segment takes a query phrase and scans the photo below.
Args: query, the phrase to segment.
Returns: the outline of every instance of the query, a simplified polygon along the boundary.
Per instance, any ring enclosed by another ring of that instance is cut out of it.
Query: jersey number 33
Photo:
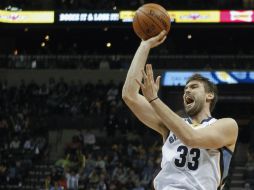
[[[197,170],[199,165],[200,151],[200,149],[194,148],[189,149],[185,146],[182,145],[177,148],[177,152],[179,152],[180,153],[178,158],[175,158],[175,162],[174,160],[175,165],[179,168],[183,168],[188,167],[189,170]]]

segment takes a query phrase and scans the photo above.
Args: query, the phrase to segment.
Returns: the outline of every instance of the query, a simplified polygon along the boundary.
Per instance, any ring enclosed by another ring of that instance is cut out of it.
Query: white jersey
[[[171,131],[162,148],[162,155],[161,170],[155,178],[154,181],[154,186],[156,190],[213,190],[222,189],[223,186],[228,173],[229,165],[231,160],[232,154],[230,150],[225,147],[218,149],[210,149],[192,148],[184,145]],[[192,124],[191,119],[187,118],[185,120],[189,125],[195,129],[199,129],[208,126],[217,120],[211,117],[207,119],[202,121],[201,124],[195,127]]]

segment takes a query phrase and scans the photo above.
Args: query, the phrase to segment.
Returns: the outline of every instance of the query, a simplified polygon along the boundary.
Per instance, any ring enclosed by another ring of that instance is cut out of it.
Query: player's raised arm
[[[226,147],[233,151],[237,139],[238,131],[238,126],[234,119],[229,118],[225,118],[218,120],[209,126],[203,128],[195,129],[190,127],[177,115],[159,99],[157,99],[151,103],[152,107],[153,107],[157,114],[159,114],[165,126],[166,126],[180,139],[184,142],[185,145],[195,148],[215,149],[219,148]]]
[[[159,132],[164,138],[168,134],[168,130],[163,125],[160,119],[144,96],[138,93],[140,88],[135,80],[141,82],[142,78],[142,72],[141,72],[144,68],[150,49],[159,45],[165,41],[166,37],[166,32],[162,31],[160,34],[146,41],[142,41],[139,47],[136,52],[129,69],[127,75],[122,91],[122,97],[127,105],[137,117],[141,121],[146,125],[151,128]]]
[[[218,120],[209,126],[208,127],[195,129],[191,127],[181,118],[175,113],[164,103],[159,99],[157,94],[159,89],[158,87],[159,83],[158,81],[154,81],[153,74],[152,66],[148,63],[146,66],[146,72],[142,71],[144,82],[142,83],[137,80],[137,82],[141,88],[142,92],[147,100],[150,104],[155,112],[160,116],[161,120],[166,127],[170,130],[186,145],[192,147],[211,149],[221,148],[225,146],[230,148],[233,150],[237,138],[238,132],[238,128],[237,124],[234,120],[230,118],[226,118]],[[202,81],[207,79],[194,78],[187,84],[185,88],[184,99],[185,111],[195,120],[199,123],[205,118],[211,117],[210,111],[211,109],[211,105],[214,100],[215,96],[215,92],[208,90],[208,86],[205,87],[204,81]]]

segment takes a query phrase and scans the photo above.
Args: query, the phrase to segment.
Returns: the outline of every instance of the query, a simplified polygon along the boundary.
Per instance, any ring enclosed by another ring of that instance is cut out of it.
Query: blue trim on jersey
[[[165,140],[165,142],[170,135],[170,132],[172,131],[169,130]]]
[[[223,147],[224,150],[229,152],[231,155],[232,157],[233,153],[230,149],[227,148],[227,147]]]
[[[209,122],[212,118],[213,120],[213,117],[208,117],[208,118],[201,121],[201,124],[205,122]]]
[[[228,175],[229,169],[230,164],[232,156],[232,151],[230,151],[227,147],[223,147],[219,149],[220,153],[220,162],[221,178],[221,186],[223,186],[224,185]]]
[[[192,121],[190,117],[186,118],[183,119],[188,122],[190,124],[192,124]]]
[[[200,124],[204,123],[205,122],[209,122],[212,118],[213,120],[213,117],[209,117],[207,118],[202,120]],[[193,124],[191,117],[186,117],[188,118],[184,118],[186,122],[187,121],[189,124]]]
[[[223,154],[222,149],[218,149],[220,153],[220,164],[219,162],[220,166],[220,175],[221,173],[220,180],[221,178],[220,184],[218,188],[220,190],[222,188],[223,184],[222,185],[224,171],[224,167]]]

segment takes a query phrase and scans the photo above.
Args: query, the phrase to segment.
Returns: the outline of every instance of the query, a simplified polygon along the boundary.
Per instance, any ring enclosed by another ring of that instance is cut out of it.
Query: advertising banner
[[[193,74],[198,73],[205,77],[206,77],[214,83],[217,84],[230,84],[249,83],[254,83],[254,72],[246,71],[239,71],[235,72],[235,71],[230,72],[226,71],[177,71],[168,71],[163,74],[162,83],[163,86],[185,86],[185,84],[188,78],[193,75]]]
[[[119,13],[111,12],[74,12],[65,13],[67,12],[63,13],[59,13],[58,16],[58,22],[118,22],[119,20]]]
[[[54,11],[10,11],[0,10],[0,22],[5,23],[23,24],[26,23],[40,24],[45,23],[54,23]]]
[[[43,11],[12,11],[0,10],[0,23],[21,24],[42,24],[51,23],[49,24],[58,23],[64,23],[68,22],[79,23],[77,22],[92,23],[108,22],[115,23],[128,23],[132,22],[135,14],[135,10],[125,10],[117,12],[115,11],[107,12],[103,11],[73,12],[65,12]],[[208,10],[210,11],[201,10],[175,11],[168,10],[169,16],[170,14],[171,22],[180,23],[254,23],[254,10],[225,10],[221,11],[217,10]]]
[[[135,11],[120,11],[119,16],[120,14],[120,19],[124,22],[132,22],[133,20],[134,14],[135,16]]]
[[[220,21],[220,11],[168,11],[168,13],[171,19],[171,22],[182,23],[219,23]],[[135,11],[120,11],[120,19],[124,22],[132,22],[133,18],[135,14]]]
[[[254,11],[250,10],[243,11],[231,10],[224,10],[226,11],[221,11],[220,19],[222,23],[243,23],[254,22]]]
[[[219,23],[220,21],[220,12],[218,11],[170,11],[168,12],[171,18],[177,23]]]

